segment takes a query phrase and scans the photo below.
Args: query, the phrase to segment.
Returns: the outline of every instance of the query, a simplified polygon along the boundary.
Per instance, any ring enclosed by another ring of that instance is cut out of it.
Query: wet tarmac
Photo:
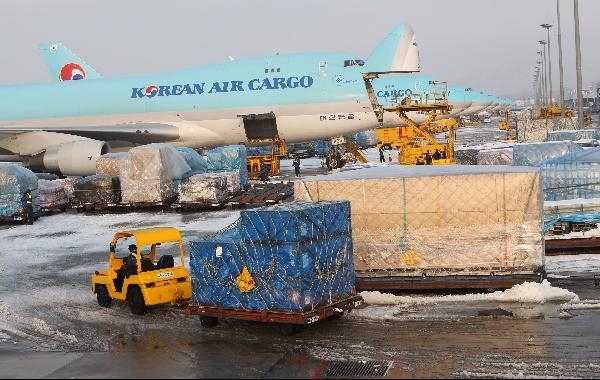
[[[105,265],[106,253],[99,247],[78,248],[90,244],[85,233],[68,234],[69,226],[42,226],[30,233],[56,240],[64,248],[63,255],[42,255],[41,251],[24,252],[21,260],[0,260],[0,272],[5,274],[0,280],[0,378],[115,378],[126,377],[173,378],[350,378],[354,377],[425,378],[600,377],[600,313],[599,309],[562,311],[560,303],[511,303],[490,301],[446,302],[406,305],[369,306],[346,315],[340,319],[323,321],[307,326],[303,332],[290,336],[282,334],[280,325],[222,319],[214,329],[202,328],[197,316],[186,315],[185,309],[167,306],[154,308],[142,316],[132,315],[126,304],[115,302],[110,309],[99,307],[91,291],[89,279],[93,269]],[[550,280],[554,285],[575,292],[581,300],[600,300],[600,290],[591,274],[556,272]],[[181,215],[180,223],[201,225],[211,219],[230,220],[231,211]],[[105,216],[107,226],[121,228],[137,222],[126,215],[115,217]],[[164,220],[164,215],[139,215],[148,226]],[[78,215],[53,218],[65,223]],[[12,247],[8,229],[5,233],[5,246]],[[184,240],[194,236],[190,231],[184,231]]]
[[[183,231],[184,241],[209,231],[192,231],[205,223],[226,222],[236,215],[232,210],[202,213],[101,216],[90,226],[77,216],[50,217],[52,222],[36,223],[23,234],[12,233],[14,225],[1,228],[3,246],[12,254],[0,256],[0,378],[387,378],[600,378],[600,308],[563,310],[560,303],[513,303],[490,301],[456,302],[435,302],[426,304],[369,306],[338,319],[322,321],[308,326],[299,334],[283,336],[280,325],[222,319],[214,329],[203,328],[196,316],[187,315],[184,308],[158,307],[141,316],[133,315],[125,304],[115,302],[110,309],[100,307],[91,291],[90,276],[94,269],[105,266],[106,256],[102,243],[115,229],[169,223],[192,228]],[[564,272],[559,270],[549,279],[552,285],[569,290],[591,303],[600,302],[600,288],[594,281],[593,273]],[[301,175],[315,174],[322,169],[308,161]],[[280,181],[292,178],[292,172],[285,167]],[[82,231],[73,232],[73,226],[61,223],[78,223]],[[29,242],[21,247],[19,239]]]
[[[533,306],[486,303],[468,306],[463,304],[447,305],[439,311],[434,305],[424,309],[400,311],[389,320],[376,320],[350,314],[339,320],[320,322],[293,336],[282,336],[277,325],[225,320],[213,329],[203,329],[196,317],[186,315],[182,309],[158,308],[143,316],[132,316],[126,307],[117,305],[110,309],[102,309],[95,305],[90,293],[90,301],[78,306],[66,306],[60,311],[48,309],[42,319],[49,320],[74,336],[76,341],[58,342],[53,349],[43,349],[34,342],[12,338],[0,344],[0,373],[2,378],[92,378],[141,377],[164,378],[179,377],[243,378],[325,378],[341,373],[346,377],[372,377],[378,367],[384,366],[380,377],[407,378],[449,378],[575,377],[594,378],[600,376],[600,327],[597,310],[573,312],[569,318],[558,317],[558,305]]]

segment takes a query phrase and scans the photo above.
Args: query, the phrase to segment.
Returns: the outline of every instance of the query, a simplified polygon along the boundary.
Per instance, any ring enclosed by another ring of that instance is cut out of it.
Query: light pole
[[[552,26],[551,24],[545,24],[547,23],[539,25],[541,26],[541,27],[546,29],[547,31],[547,37],[546,44],[547,42],[548,64],[548,70],[549,92],[549,105],[553,104],[553,95],[552,80],[551,59],[550,40],[550,36],[549,31]]]
[[[541,41],[537,41],[543,46],[543,56],[544,76],[544,85],[546,97],[547,98],[549,98],[548,89],[548,75],[546,69],[547,71],[547,64],[546,45],[546,41],[542,40],[539,40]],[[546,98],[544,103],[549,106],[550,100],[549,102]]]
[[[542,100],[541,104],[543,108],[545,105],[545,85],[544,87],[545,79],[545,68],[543,58],[543,52],[541,51],[537,51],[540,56],[540,61],[537,61],[541,68],[541,75],[540,79],[541,79],[540,83],[542,99]]]
[[[560,97],[561,117],[565,117],[564,92],[564,83],[563,72],[562,49],[562,39],[561,35],[560,12],[560,0],[557,0],[557,24],[558,38],[559,60],[559,64],[560,86]]]
[[[578,4],[578,0],[574,0],[574,7],[575,29],[575,37],[576,59],[577,88],[578,115],[578,128],[582,130],[584,126],[583,113],[583,105],[582,86],[581,63],[580,37],[579,28],[579,19]]]

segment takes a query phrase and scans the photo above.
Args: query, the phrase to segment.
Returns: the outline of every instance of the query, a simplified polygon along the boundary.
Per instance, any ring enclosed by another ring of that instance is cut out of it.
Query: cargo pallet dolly
[[[178,212],[195,211],[199,211],[218,210],[224,208],[227,202],[214,202],[210,203],[192,202],[182,202],[180,203],[173,203],[170,207],[174,210]]]
[[[293,188],[291,183],[266,183],[264,184],[256,184],[244,193],[234,197],[228,201],[232,208],[244,208],[248,206],[254,206],[271,205],[276,204],[285,199],[293,194]]]
[[[234,309],[203,305],[192,302],[188,304],[186,311],[187,315],[199,315],[201,325],[206,328],[211,328],[216,326],[218,322],[218,318],[226,318],[271,323],[277,323],[281,324],[282,332],[287,335],[291,335],[302,331],[305,325],[311,324],[321,320],[338,318],[363,304],[363,297],[356,295],[337,302],[319,307],[313,310],[304,312],[285,312],[264,310],[260,311],[253,311]]]

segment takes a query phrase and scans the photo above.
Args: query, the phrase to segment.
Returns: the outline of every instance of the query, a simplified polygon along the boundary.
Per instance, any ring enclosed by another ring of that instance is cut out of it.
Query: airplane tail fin
[[[386,37],[372,52],[365,63],[365,69],[371,73],[417,72],[420,71],[420,64],[419,51],[412,27],[408,24],[402,23],[391,32]]]
[[[50,71],[52,79],[56,81],[80,80],[85,79],[98,79],[103,77],[100,74],[61,43],[59,42],[40,43],[38,47]]]

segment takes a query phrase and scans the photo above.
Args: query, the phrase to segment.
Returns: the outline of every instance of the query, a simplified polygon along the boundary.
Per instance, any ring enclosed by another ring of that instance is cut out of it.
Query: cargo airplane
[[[379,105],[390,107],[394,105],[405,96],[415,96],[428,94],[431,98],[436,91],[440,92],[440,88],[435,88],[433,84],[440,82],[431,77],[417,73],[413,74],[404,73],[399,75],[383,76],[372,81],[372,86]],[[38,46],[51,74],[54,81],[62,81],[100,78],[103,76],[60,42],[52,42],[50,43],[43,43]],[[494,104],[490,101],[489,96],[471,89],[459,86],[447,86],[447,99],[452,108],[448,114],[439,115],[437,119],[470,115],[492,108],[498,109],[508,103],[506,99],[494,98]],[[394,113],[384,113],[383,118],[383,127],[392,127],[404,124]],[[420,123],[427,119],[428,115],[418,112],[409,112],[408,116],[415,122]],[[84,77],[78,74],[82,72],[89,73]],[[69,69],[75,65],[74,71]]]
[[[0,159],[23,160],[30,168],[60,172],[65,175],[87,175],[95,173],[95,159],[110,150],[110,141],[124,141],[136,144],[163,142],[195,148],[202,148],[232,144],[266,144],[276,137],[291,143],[327,138],[375,128],[380,125],[367,92],[364,79],[365,73],[415,72],[419,70],[418,50],[412,29],[408,24],[401,24],[385,37],[364,62],[349,54],[327,52],[321,53],[285,54],[249,59],[242,59],[200,66],[157,75],[115,78],[103,78],[88,66],[75,62],[55,68],[54,74],[61,82],[24,85],[0,86]],[[82,81],[89,74],[95,78]]]

